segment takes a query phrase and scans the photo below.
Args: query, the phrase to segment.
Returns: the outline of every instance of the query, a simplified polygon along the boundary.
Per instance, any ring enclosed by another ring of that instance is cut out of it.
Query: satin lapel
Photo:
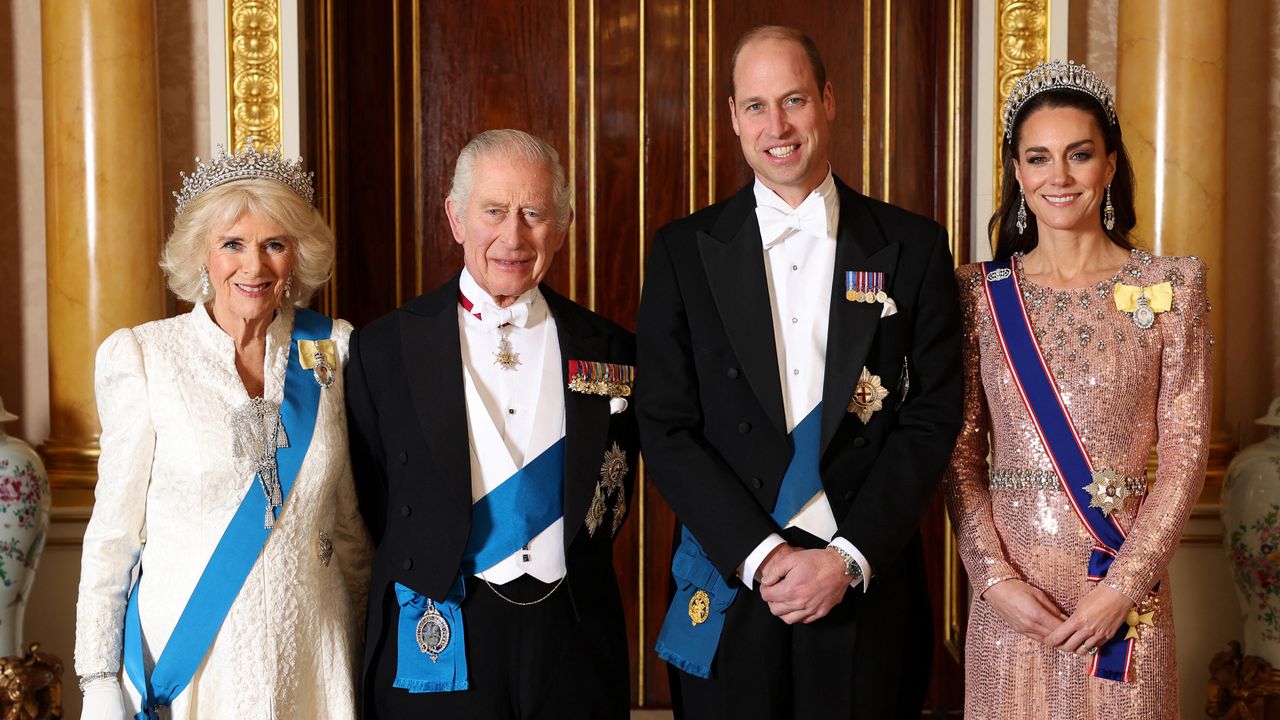
[[[752,187],[749,185],[730,200],[711,234],[698,232],[697,239],[709,285],[731,344],[754,393],[777,430],[786,436],[787,430],[778,366],[772,317],[759,225],[754,212],[755,204]]]
[[[466,406],[457,312],[458,276],[451,282],[408,305],[399,315],[405,366],[413,403],[424,441],[441,476],[440,482],[452,506],[436,509],[439,513],[462,512],[468,517],[471,503],[471,483]]]
[[[840,195],[840,217],[837,235],[837,248],[830,309],[823,391],[823,407],[821,431],[821,451],[825,451],[848,410],[848,406],[878,326],[883,307],[881,303],[852,302],[846,299],[845,271],[876,271],[885,273],[887,294],[891,297],[900,245],[888,240],[872,216],[864,199],[837,179],[837,185]]]
[[[582,317],[584,310],[543,285],[541,289],[555,320],[560,352],[561,390],[564,394],[566,439],[564,494],[563,498],[565,547],[569,546],[581,527],[598,480],[610,424],[608,397],[575,392],[568,389],[568,360],[608,362],[608,336],[595,331]]]

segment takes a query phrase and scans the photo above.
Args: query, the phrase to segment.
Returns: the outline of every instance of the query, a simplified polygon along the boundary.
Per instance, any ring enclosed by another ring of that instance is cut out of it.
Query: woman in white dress
[[[297,162],[249,147],[234,156],[223,153],[184,180],[174,224],[161,261],[170,289],[195,307],[189,313],[115,332],[98,349],[95,384],[102,434],[95,507],[85,535],[77,611],[75,666],[85,698],[83,718],[353,718],[370,548],[356,505],[348,453],[341,370],[347,359],[350,324],[304,309],[314,290],[328,278],[334,258],[334,237],[312,205],[311,175]]]

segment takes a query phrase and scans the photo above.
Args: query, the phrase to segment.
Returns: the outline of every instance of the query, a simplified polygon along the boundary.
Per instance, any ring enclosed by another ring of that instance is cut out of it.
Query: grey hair
[[[562,230],[568,225],[571,215],[572,188],[568,184],[558,153],[549,143],[528,133],[513,129],[495,129],[483,132],[475,136],[462,148],[457,161],[448,196],[451,201],[461,209],[467,208],[474,185],[475,167],[479,160],[497,155],[525,161],[531,164],[542,164],[552,172],[555,227]]]
[[[201,293],[200,269],[208,257],[212,233],[218,228],[230,225],[247,213],[269,219],[279,225],[294,242],[296,261],[292,274],[291,299],[297,306],[305,306],[315,291],[330,278],[335,256],[335,237],[319,212],[310,204],[281,182],[264,178],[253,178],[228,183],[207,190],[188,204],[184,211],[175,216],[174,227],[162,251],[160,265],[167,277],[167,284],[178,298],[193,303],[211,300],[216,289],[211,287],[209,296]]]

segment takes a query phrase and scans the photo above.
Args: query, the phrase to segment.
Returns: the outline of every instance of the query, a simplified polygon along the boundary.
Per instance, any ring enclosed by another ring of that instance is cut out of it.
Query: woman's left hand
[[[1044,639],[1046,645],[1087,657],[1091,650],[1100,646],[1111,638],[1135,604],[1126,596],[1104,585],[1099,584],[1086,594],[1070,617]]]

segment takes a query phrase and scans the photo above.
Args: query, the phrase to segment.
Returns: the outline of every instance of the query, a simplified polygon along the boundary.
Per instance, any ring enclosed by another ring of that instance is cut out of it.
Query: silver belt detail
[[[989,489],[993,491],[1030,489],[1059,490],[1058,476],[1054,471],[1021,469],[1008,469],[990,471]],[[1147,481],[1145,476],[1119,478],[1128,495],[1145,495],[1147,491]]]

